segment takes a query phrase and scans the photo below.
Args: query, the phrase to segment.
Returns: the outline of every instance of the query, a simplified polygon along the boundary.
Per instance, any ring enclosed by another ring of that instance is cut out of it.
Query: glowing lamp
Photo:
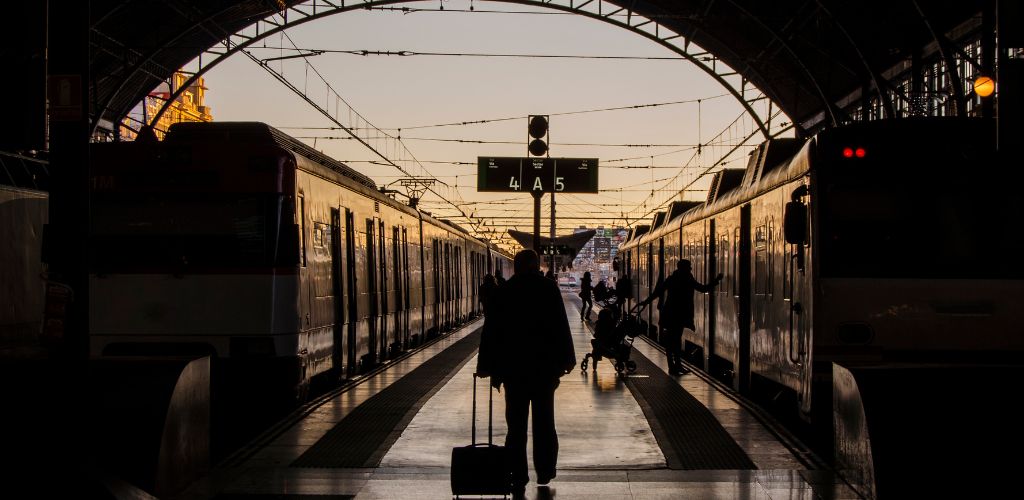
[[[861,147],[857,147],[854,153],[856,157],[859,158],[864,158],[866,155],[866,150]]]
[[[977,95],[981,97],[988,97],[994,93],[995,87],[995,83],[992,78],[985,76],[980,76],[973,82],[974,90]]]
[[[851,147],[847,147],[842,150],[842,154],[844,158],[852,158],[854,155],[854,151]]]

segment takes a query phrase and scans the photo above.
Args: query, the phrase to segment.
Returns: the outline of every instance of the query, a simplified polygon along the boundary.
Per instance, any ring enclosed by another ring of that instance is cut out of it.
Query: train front
[[[212,355],[222,360],[259,365],[259,372],[285,372],[288,376],[275,378],[288,386],[297,379],[300,368],[295,346],[298,323],[297,231],[294,220],[294,159],[272,144],[245,140],[242,133],[184,134],[176,137],[173,127],[166,141],[154,144],[118,143],[93,145],[91,157],[92,220],[90,250],[90,323],[92,355]]]
[[[814,174],[818,183],[810,201],[817,211],[815,262],[819,279],[815,288],[814,343],[816,380],[829,379],[830,394],[815,403],[835,425],[833,442],[836,470],[863,491],[878,491],[878,497],[913,498],[939,469],[955,474],[953,488],[975,484],[1016,474],[1016,463],[991,452],[994,446],[1018,450],[1024,442],[1014,395],[1024,380],[1024,335],[1020,335],[1024,314],[1024,264],[1019,256],[1024,244],[1017,166],[1001,162],[993,147],[994,131],[984,123],[963,119],[907,120],[853,126],[820,136]]]

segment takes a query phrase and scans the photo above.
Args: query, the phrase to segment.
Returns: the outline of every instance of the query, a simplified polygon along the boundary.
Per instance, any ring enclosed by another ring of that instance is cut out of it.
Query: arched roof
[[[930,55],[948,56],[954,49],[948,40],[978,32],[984,0],[864,0],[573,0],[576,5],[601,1],[612,9],[621,7],[651,19],[707,50],[760,89],[805,132],[845,120],[845,110],[863,101],[863,97],[874,98],[884,116],[892,111],[889,95],[876,89],[891,90],[888,79],[912,59]],[[92,0],[92,68],[94,117],[114,123],[161,82],[209,47],[263,18],[302,2],[287,0]],[[343,0],[329,0],[329,4],[342,5]],[[537,3],[524,0],[505,0],[520,3]]]

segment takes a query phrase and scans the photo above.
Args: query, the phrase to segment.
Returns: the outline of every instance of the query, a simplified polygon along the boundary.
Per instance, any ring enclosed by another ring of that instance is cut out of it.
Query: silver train
[[[509,257],[459,227],[383,196],[369,178],[262,123],[184,123],[172,127],[163,142],[94,144],[91,159],[92,206],[90,292],[91,355],[213,355],[218,362],[256,378],[247,382],[285,390],[302,397],[315,376],[351,377],[481,313],[476,290],[484,274],[510,270]]]
[[[1024,347],[1023,323],[1024,270],[1019,253],[1022,245],[1022,204],[1018,185],[1010,182],[994,151],[992,123],[960,119],[909,119],[862,123],[826,131],[809,140],[782,139],[765,142],[752,153],[747,168],[719,172],[704,203],[677,203],[645,225],[636,227],[620,249],[620,273],[632,276],[634,301],[647,297],[658,282],[670,274],[681,257],[692,261],[695,278],[705,283],[721,272],[725,279],[714,292],[695,296],[696,331],[685,331],[684,349],[689,361],[738,390],[771,401],[816,426],[831,426],[833,362],[843,366],[890,365],[905,363],[940,365],[1019,363]],[[658,309],[651,306],[642,317],[653,337],[657,337]]]

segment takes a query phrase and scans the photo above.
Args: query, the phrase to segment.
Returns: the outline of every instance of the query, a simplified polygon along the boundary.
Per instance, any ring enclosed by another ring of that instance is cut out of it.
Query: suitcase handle
[[[476,392],[478,373],[473,373],[473,393],[471,437],[473,445],[477,444],[476,437]],[[489,400],[488,423],[488,445],[493,445],[493,440],[492,436],[493,428],[493,388],[489,387]]]

